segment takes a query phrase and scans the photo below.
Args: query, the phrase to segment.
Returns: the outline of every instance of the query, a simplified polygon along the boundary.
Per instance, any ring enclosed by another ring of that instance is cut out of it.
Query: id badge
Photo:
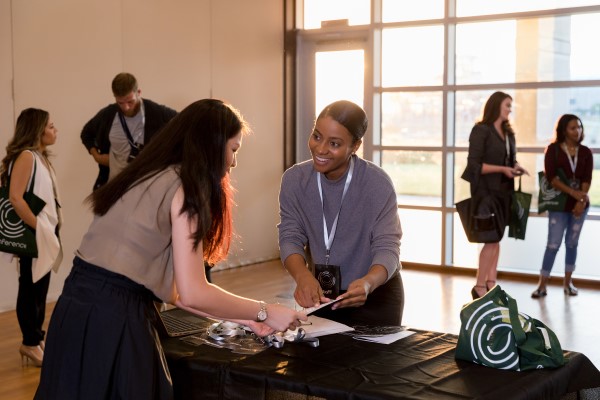
[[[576,178],[573,178],[569,180],[569,185],[571,188],[575,190],[579,190],[580,188],[580,180]]]
[[[318,281],[325,296],[331,299],[335,299],[340,293],[341,283],[341,279],[340,266],[335,265],[315,264],[315,277]]]

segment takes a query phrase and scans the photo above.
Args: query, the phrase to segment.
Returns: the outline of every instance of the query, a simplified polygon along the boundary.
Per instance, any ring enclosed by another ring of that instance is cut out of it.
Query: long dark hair
[[[321,111],[317,118],[320,119],[329,116],[347,129],[353,137],[353,143],[355,143],[363,138],[368,126],[368,119],[364,110],[359,106],[351,101],[343,100],[339,100],[328,105]]]
[[[231,210],[233,201],[231,187],[225,164],[225,152],[227,141],[241,132],[246,134],[250,129],[238,110],[220,100],[212,99],[204,99],[192,103],[177,115],[149,142],[135,159],[119,174],[107,183],[92,193],[90,199],[94,214],[103,215],[131,188],[172,166],[177,166],[184,193],[184,199],[181,213],[187,213],[190,220],[197,219],[197,229],[193,234],[195,250],[202,240],[205,260],[211,263],[218,262],[226,257],[231,240],[232,228]]]
[[[558,120],[556,124],[555,133],[554,143],[564,143],[566,135],[566,130],[569,123],[573,120],[578,120],[581,125],[582,131],[578,144],[582,142],[584,138],[584,127],[582,122],[580,118],[575,115],[571,114],[563,114]]]
[[[496,91],[489,97],[485,104],[483,113],[483,117],[479,123],[488,125],[492,126],[495,122],[500,116],[500,110],[502,102],[507,98],[513,99],[509,94],[500,91]],[[502,121],[502,128],[504,134],[514,135],[514,132],[509,122],[510,121]]]
[[[19,154],[25,150],[30,150],[34,151],[39,150],[41,139],[49,120],[49,113],[45,110],[34,108],[27,108],[22,111],[17,119],[14,135],[6,147],[6,155],[2,161],[0,180],[2,185],[6,184],[8,177],[8,170],[11,163],[15,161]],[[43,155],[49,155],[44,150]]]

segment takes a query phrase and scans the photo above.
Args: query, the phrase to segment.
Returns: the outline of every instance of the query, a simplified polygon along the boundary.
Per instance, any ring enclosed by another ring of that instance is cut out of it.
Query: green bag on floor
[[[554,332],[542,322],[518,311],[516,301],[497,285],[482,297],[464,305],[460,313],[461,325],[455,355],[456,359],[469,361],[494,368],[519,371],[546,368],[555,368],[563,366],[566,362],[559,342]]]

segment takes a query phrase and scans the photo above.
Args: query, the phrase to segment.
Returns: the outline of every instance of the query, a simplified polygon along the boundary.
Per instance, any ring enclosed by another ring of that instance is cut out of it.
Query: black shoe
[[[539,298],[544,297],[548,294],[547,293],[546,289],[542,290],[538,288],[538,289],[535,290],[531,295],[532,298]]]

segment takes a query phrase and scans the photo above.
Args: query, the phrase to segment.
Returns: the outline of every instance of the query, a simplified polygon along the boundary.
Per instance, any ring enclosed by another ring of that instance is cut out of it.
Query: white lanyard
[[[568,151],[566,144],[563,141],[562,145],[562,149],[566,154],[570,164],[572,172],[573,172],[573,176],[575,176],[575,172],[578,160],[578,153],[579,147],[577,146],[575,150],[575,156],[572,158]]]
[[[343,191],[339,209],[332,225],[331,234],[328,234],[328,230],[325,216],[324,205],[321,181],[321,173],[317,173],[317,179],[319,192],[322,205],[323,217],[323,221],[324,239],[326,250],[326,260],[325,264],[328,265],[329,257],[331,246],[333,242],[336,231],[339,216],[344,198],[347,192],[350,183],[352,179],[354,164],[354,159],[351,155],[349,171],[346,179]]]

